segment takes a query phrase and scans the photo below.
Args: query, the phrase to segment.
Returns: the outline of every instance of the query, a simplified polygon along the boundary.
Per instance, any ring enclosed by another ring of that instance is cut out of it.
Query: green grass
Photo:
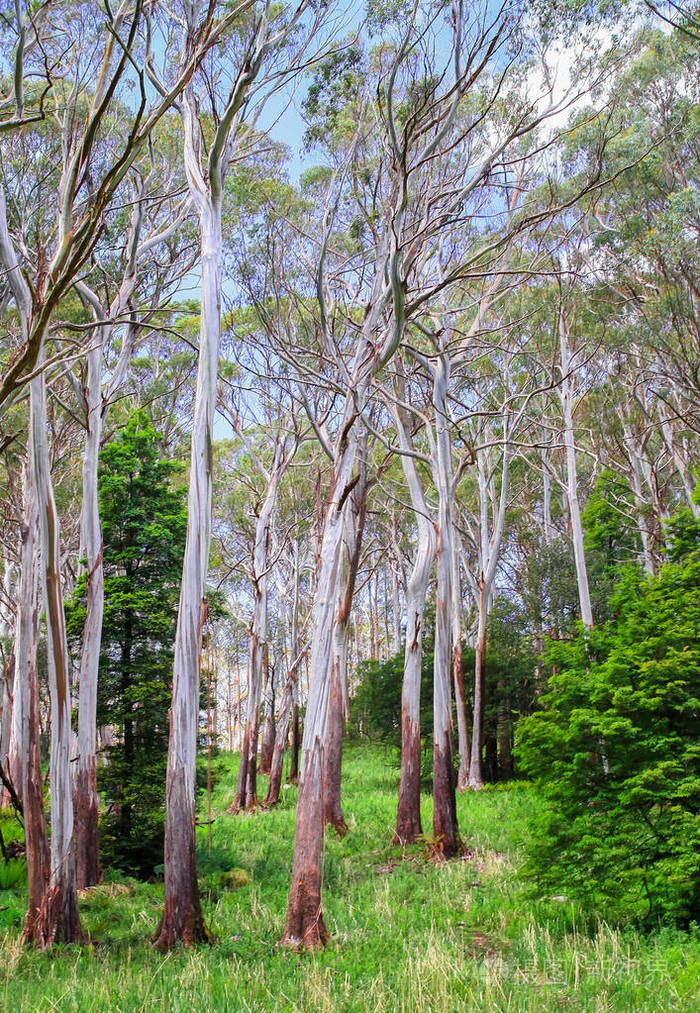
[[[200,831],[200,870],[207,921],[221,939],[217,945],[162,955],[149,948],[162,904],[162,886],[115,878],[80,903],[84,925],[99,943],[95,948],[57,947],[49,955],[26,950],[18,941],[25,906],[19,885],[0,894],[0,1011],[39,1011],[243,1011],[513,1011],[517,1013],[569,1010],[578,1012],[699,1011],[700,936],[668,930],[645,936],[590,923],[581,910],[562,899],[529,900],[517,872],[529,817],[536,803],[532,790],[521,785],[459,797],[460,828],[470,851],[466,859],[440,865],[424,861],[420,847],[403,851],[389,844],[396,806],[397,771],[377,748],[348,747],[344,765],[344,808],[350,831],[342,841],[329,832],[324,877],[324,913],[334,941],[325,951],[297,955],[280,946],[291,864],[296,791],[286,788],[279,809],[234,817],[224,814],[235,786],[235,761],[225,757],[225,772],[215,791],[211,857],[204,829]],[[431,827],[431,801],[423,798],[424,828]],[[225,871],[239,870],[225,882]]]

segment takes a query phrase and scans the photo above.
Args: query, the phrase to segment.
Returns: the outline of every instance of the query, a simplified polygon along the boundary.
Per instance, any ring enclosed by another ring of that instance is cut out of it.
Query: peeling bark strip
[[[295,837],[295,853],[284,934],[284,942],[291,947],[311,949],[324,945],[330,938],[322,915],[321,880],[321,866],[323,842],[322,824],[315,814],[322,811],[322,747],[320,737],[316,736],[303,756],[303,776],[300,784]]]

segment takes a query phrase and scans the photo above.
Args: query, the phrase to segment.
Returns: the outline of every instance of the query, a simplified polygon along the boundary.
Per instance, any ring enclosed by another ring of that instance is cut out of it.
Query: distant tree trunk
[[[129,700],[132,678],[131,665],[133,641],[133,615],[130,609],[125,612],[123,638],[120,661],[121,681],[121,698],[123,702]],[[124,749],[124,763],[127,771],[133,771],[134,763],[134,729],[131,708],[127,707],[124,713],[123,731]],[[129,799],[122,802],[120,812],[120,834],[126,840],[131,839],[132,823],[132,808]]]
[[[645,572],[650,575],[655,575],[657,569],[653,546],[654,539],[646,515],[646,505],[642,485],[642,466],[638,446],[640,441],[638,436],[632,430],[628,422],[623,423],[624,442],[630,466],[631,487],[635,503],[635,516],[642,547]]]
[[[257,804],[257,758],[264,662],[266,652],[269,556],[272,532],[272,522],[276,504],[279,484],[286,468],[284,441],[278,438],[275,447],[272,464],[267,478],[268,484],[267,491],[257,519],[253,552],[252,575],[254,595],[254,606],[251,627],[248,678],[247,714],[236,793],[230,811],[253,810]]]
[[[673,459],[674,465],[683,487],[687,505],[696,519],[700,519],[700,504],[694,501],[695,484],[691,464],[691,456],[687,447],[675,436],[670,420],[666,414],[667,408],[664,404],[660,409],[661,421],[661,430],[665,446]]]
[[[484,753],[484,760],[488,781],[495,782],[497,778],[498,769],[497,748],[497,740],[495,734],[490,734],[486,737]]]
[[[247,708],[236,794],[229,811],[236,812],[242,809],[253,810],[257,804],[257,762],[262,666],[263,645],[258,638],[257,631],[262,604],[257,587],[256,594],[253,625],[255,629],[251,632],[249,652]]]
[[[440,354],[434,367],[433,382],[433,401],[435,413],[436,474],[439,498],[438,518],[436,611],[435,619],[433,756],[433,836],[446,858],[457,854],[461,847],[457,820],[452,725],[450,614],[452,594],[452,557],[453,519],[451,454],[447,395],[449,382],[449,362],[446,354]]]
[[[452,668],[458,731],[459,766],[457,776],[457,791],[463,791],[467,788],[470,758],[469,738],[465,694],[462,667],[462,603],[459,558],[460,560],[460,543],[458,530],[453,531],[451,564],[452,568],[451,617],[452,651]]]
[[[263,691],[264,716],[261,740],[260,762],[259,769],[262,774],[270,774],[272,757],[276,735],[275,716],[276,695],[275,690],[275,668],[269,663],[269,644],[265,645],[265,659],[264,668],[266,673]]]
[[[295,540],[293,548],[293,595],[290,626],[291,638],[291,660],[282,696],[276,729],[274,746],[270,769],[270,776],[265,804],[271,806],[278,803],[282,780],[284,756],[290,725],[290,718],[292,714],[298,688],[298,674],[302,658],[299,652],[299,543]],[[296,732],[298,745],[298,706],[297,709],[297,728]],[[294,739],[294,730],[292,726],[292,740]]]
[[[551,503],[551,478],[547,466],[547,450],[543,447],[540,452],[542,464],[543,486],[542,518],[543,528],[543,534],[545,545],[550,545],[551,541],[552,526]],[[544,429],[542,438],[545,443],[548,435]]]
[[[297,657],[290,668],[283,692],[281,702],[270,769],[270,774],[267,795],[265,799],[265,806],[277,805],[279,798],[282,780],[284,753],[289,726],[292,703],[300,659]]]
[[[83,935],[78,913],[73,842],[74,822],[70,762],[71,736],[71,708],[68,654],[60,571],[60,531],[50,472],[47,433],[45,378],[43,372],[30,382],[30,417],[34,478],[38,507],[41,554],[41,570],[47,640],[47,655],[51,709],[50,793],[51,797],[51,872],[48,886],[42,897],[39,918],[38,938],[41,946],[48,947],[55,941],[68,942],[83,941]]]
[[[80,664],[78,726],[78,756],[75,785],[77,884],[78,890],[100,882],[98,835],[97,746],[96,711],[98,674],[104,603],[104,575],[102,561],[102,535],[98,504],[98,459],[102,428],[102,394],[101,383],[102,349],[99,345],[88,355],[88,374],[87,427],[83,466],[83,497],[81,509],[81,541],[86,567],[86,611]]]
[[[584,627],[590,630],[593,626],[593,619],[583,541],[583,532],[578,495],[576,455],[573,421],[571,369],[573,364],[569,343],[568,321],[562,300],[559,316],[559,330],[561,367],[561,381],[559,389],[563,415],[564,441],[567,465],[567,498],[569,509],[581,615]]]
[[[298,782],[299,770],[300,730],[300,721],[298,697],[298,677],[293,686],[293,696],[290,739],[290,761],[289,782],[295,784]]]
[[[22,695],[23,687],[21,680],[16,677],[16,661],[15,656],[16,644],[4,658],[4,663],[0,677],[1,682],[0,719],[0,767],[7,778],[18,798],[22,796],[22,759],[21,734]],[[0,787],[0,808],[11,804],[10,793],[4,783]],[[6,628],[3,638],[6,642],[10,640],[9,632],[10,623],[2,622]],[[8,590],[8,602],[12,593]]]
[[[508,498],[510,467],[509,420],[508,410],[504,409],[502,422],[501,481],[497,508],[493,523],[489,526],[489,486],[494,477],[494,469],[490,469],[490,479],[487,475],[487,467],[483,453],[478,456],[477,465],[480,511],[480,565],[476,581],[478,618],[477,638],[475,648],[475,667],[472,742],[468,786],[476,791],[484,786],[482,764],[484,695],[485,685],[484,672],[488,613],[492,604],[493,590],[505,525]]]
[[[500,679],[497,685],[499,700],[497,732],[498,748],[498,766],[499,776],[503,779],[507,779],[512,776],[513,769],[511,745],[512,721],[509,696],[506,690],[504,681]]]
[[[8,759],[10,752],[10,734],[13,711],[13,698],[19,691],[19,684],[15,688],[15,660],[14,653],[9,653],[5,655],[3,667],[0,676],[0,770],[12,782],[12,776]],[[10,797],[4,783],[0,787],[0,808],[10,805]],[[21,782],[18,782],[18,794],[21,793]]]
[[[479,575],[478,588],[479,592],[478,603],[478,624],[477,639],[475,649],[475,668],[472,735],[470,765],[468,784],[470,788],[478,790],[484,787],[482,767],[482,757],[483,735],[482,729],[483,709],[485,644],[486,632],[486,592],[483,572]]]

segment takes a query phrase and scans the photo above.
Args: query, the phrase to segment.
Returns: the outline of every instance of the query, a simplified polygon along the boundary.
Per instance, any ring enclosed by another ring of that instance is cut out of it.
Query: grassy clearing
[[[528,901],[517,871],[520,849],[535,800],[530,789],[521,786],[462,796],[458,801],[461,830],[470,850],[467,859],[438,866],[423,861],[419,847],[403,851],[389,844],[396,803],[397,773],[382,752],[362,746],[346,750],[344,801],[350,832],[342,841],[329,833],[325,871],[325,915],[334,943],[323,952],[299,955],[280,947],[292,853],[295,789],[284,789],[282,805],[274,811],[233,817],[224,813],[235,786],[235,764],[224,758],[225,773],[215,791],[211,856],[201,830],[200,865],[207,918],[220,938],[218,945],[162,955],[150,950],[149,939],[156,929],[162,901],[162,886],[114,879],[80,901],[84,924],[100,943],[96,948],[57,948],[50,955],[26,951],[18,942],[24,907],[20,883],[0,894],[0,1010],[33,1011],[232,1011],[513,1011],[517,1013],[571,1010],[578,1013],[700,1010],[700,937],[667,930],[645,937],[586,922],[581,911],[564,900]],[[431,801],[423,801],[424,827],[431,826]]]

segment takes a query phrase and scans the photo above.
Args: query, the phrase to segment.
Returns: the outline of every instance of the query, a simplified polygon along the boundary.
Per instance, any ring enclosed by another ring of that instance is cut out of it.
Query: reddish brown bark
[[[298,780],[299,772],[300,725],[299,714],[299,707],[297,699],[295,698],[292,709],[290,744],[290,769],[289,778],[290,782],[296,784]]]
[[[469,787],[476,791],[484,787],[482,761],[483,733],[482,725],[483,721],[484,660],[485,652],[485,639],[483,634],[478,637],[475,652],[474,711],[473,716],[472,743],[469,778]]]
[[[251,636],[248,687],[248,709],[241,751],[241,758],[234,800],[228,811],[234,813],[245,809],[254,810],[257,805],[257,761],[260,711],[259,702],[259,686],[255,685],[256,654],[262,649],[255,632]]]
[[[253,725],[247,722],[244,731],[236,794],[228,812],[235,813],[245,809],[254,810],[257,804],[257,724]]]
[[[404,706],[402,712],[402,757],[396,827],[392,843],[402,845],[415,842],[422,833],[420,806],[420,768],[421,748],[419,723],[411,720]]]
[[[433,800],[434,810],[433,835],[444,857],[451,857],[461,852],[462,844],[458,831],[455,794],[453,756],[451,734],[448,734],[442,743],[434,743],[433,754]]]
[[[76,830],[76,883],[79,890],[99,883],[102,879],[102,872],[99,862],[98,812],[96,782],[96,757],[92,756],[87,768],[82,764],[77,772],[74,797]]]
[[[275,740],[275,696],[274,673],[269,664],[269,650],[266,642],[263,648],[264,669],[265,675],[263,695],[264,709],[264,714],[261,738],[259,772],[268,775],[270,771]]]
[[[462,791],[467,789],[470,759],[469,737],[462,664],[462,644],[460,640],[453,643],[452,654],[452,664],[459,737],[459,765],[457,779],[457,790]]]
[[[266,806],[276,805],[279,800],[282,778],[285,748],[288,736],[293,699],[296,694],[299,657],[297,656],[288,674],[282,697],[279,720],[277,726],[271,763],[268,790],[265,802]]]
[[[344,817],[341,800],[342,756],[346,694],[346,676],[348,627],[361,551],[366,513],[368,487],[365,456],[367,438],[363,436],[358,455],[360,459],[357,482],[352,489],[346,508],[347,512],[344,529],[343,551],[347,560],[346,578],[335,619],[330,679],[327,724],[323,758],[323,783],[324,821],[333,826],[341,838],[347,831],[347,824]]]
[[[26,753],[23,768],[23,802],[25,833],[25,846],[27,866],[27,910],[23,936],[26,943],[40,942],[39,919],[40,904],[49,880],[50,860],[43,801],[39,740],[39,709],[36,658],[36,638],[34,638],[26,682],[26,716],[23,734]],[[35,627],[38,622],[38,603],[35,597],[32,621]]]
[[[276,729],[274,720],[268,715],[264,720],[261,738],[259,773],[268,775],[270,774],[275,738],[275,733]]]
[[[164,846],[166,878],[162,919],[153,944],[156,949],[167,950],[179,942],[188,945],[203,942],[212,943],[214,938],[204,922],[197,882],[195,849],[194,803],[192,786],[185,783],[186,772],[181,766],[169,780],[168,787],[170,795],[169,804],[173,805],[176,800],[181,800],[188,818],[176,821],[166,821]]]
[[[283,942],[290,947],[311,949],[325,945],[330,937],[324,922],[321,903],[321,860],[323,844],[322,795],[322,749],[318,736],[305,758],[304,775],[300,782],[297,810],[293,867]]]
[[[279,797],[281,788],[284,754],[284,747],[279,751],[280,755],[278,757],[277,741],[276,743],[272,761],[267,794],[265,800],[265,806],[275,806],[279,801]]]
[[[341,799],[342,751],[344,724],[344,696],[341,673],[339,669],[339,659],[334,656],[331,673],[327,733],[323,756],[323,782],[324,822],[334,827],[340,837],[344,836],[348,829],[343,813]]]

